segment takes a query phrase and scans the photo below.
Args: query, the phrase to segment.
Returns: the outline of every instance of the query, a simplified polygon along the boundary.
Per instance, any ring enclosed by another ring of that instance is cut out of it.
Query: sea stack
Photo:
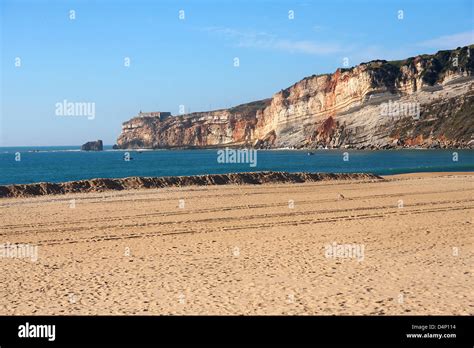
[[[98,140],[94,141],[91,141],[86,143],[81,146],[81,150],[84,151],[102,151],[103,149],[103,144],[102,140]]]

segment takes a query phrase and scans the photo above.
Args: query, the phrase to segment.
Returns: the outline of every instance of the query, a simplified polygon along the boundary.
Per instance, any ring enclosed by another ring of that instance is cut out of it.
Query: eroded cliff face
[[[474,61],[472,57],[474,51],[472,46],[449,51],[441,51],[434,55],[423,55],[401,61],[388,62],[379,60],[361,64],[350,69],[338,69],[335,73],[308,77],[288,88],[277,93],[270,99],[245,104],[229,109],[195,113],[169,118],[163,121],[153,117],[136,117],[125,123],[117,142],[119,148],[149,148],[247,146],[262,148],[313,148],[318,147],[343,148],[376,148],[421,146],[426,147],[467,147],[473,144],[474,130]]]
[[[237,145],[248,146],[252,144],[257,120],[256,115],[257,111],[265,108],[269,104],[269,100],[264,100],[228,109],[206,112],[200,112],[172,117],[162,121],[155,117],[135,117],[122,124],[122,132],[117,141],[119,148],[170,148],[209,147],[223,145]]]

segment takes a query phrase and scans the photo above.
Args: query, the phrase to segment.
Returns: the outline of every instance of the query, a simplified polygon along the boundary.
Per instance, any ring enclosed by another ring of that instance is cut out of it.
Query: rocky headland
[[[335,73],[309,76],[267,99],[240,105],[232,108],[165,117],[143,114],[123,123],[116,147],[122,149],[145,148],[206,148],[232,146],[236,147],[271,148],[315,148],[319,147],[369,149],[402,148],[474,148],[474,54],[472,45],[456,49],[440,51],[433,55],[425,54],[398,61],[375,60],[346,69],[338,69]]]

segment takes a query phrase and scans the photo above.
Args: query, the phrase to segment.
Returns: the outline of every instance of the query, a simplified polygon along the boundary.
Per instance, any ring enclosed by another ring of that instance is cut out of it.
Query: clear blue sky
[[[332,72],[342,66],[343,58],[348,57],[350,66],[373,59],[397,59],[473,43],[473,0],[341,1],[226,1],[158,0],[79,1],[1,0],[1,101],[0,146],[33,145],[77,145],[93,139],[103,139],[105,144],[114,144],[122,123],[140,111],[169,111],[177,115],[181,103],[190,111],[202,111],[230,106],[267,97],[309,75]],[[55,104],[64,100],[75,102],[95,102],[96,114],[93,120],[83,117],[63,117],[55,115]],[[124,67],[124,57],[131,57],[131,67]],[[76,20],[69,20],[70,9],[75,11]],[[241,61],[238,69],[233,65],[235,56]],[[21,67],[15,67],[15,57],[21,58]],[[179,20],[179,10],[184,10],[185,20]],[[403,20],[397,18],[399,9],[403,11]],[[287,18],[290,10],[294,11],[294,19]]]

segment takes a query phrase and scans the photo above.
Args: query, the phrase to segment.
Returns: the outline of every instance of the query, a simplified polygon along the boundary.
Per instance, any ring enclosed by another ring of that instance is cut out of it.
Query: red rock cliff
[[[136,117],[124,123],[117,143],[119,148],[153,148],[247,146],[262,148],[289,147],[294,148],[313,147],[379,148],[399,146],[417,146],[432,147],[469,146],[474,143],[474,81],[473,77],[474,63],[474,52],[471,46],[449,51],[441,51],[433,55],[423,55],[400,61],[389,62],[380,60],[364,63],[350,69],[338,69],[335,73],[308,77],[268,99],[241,105],[234,108],[189,114],[161,119],[157,117]]]

